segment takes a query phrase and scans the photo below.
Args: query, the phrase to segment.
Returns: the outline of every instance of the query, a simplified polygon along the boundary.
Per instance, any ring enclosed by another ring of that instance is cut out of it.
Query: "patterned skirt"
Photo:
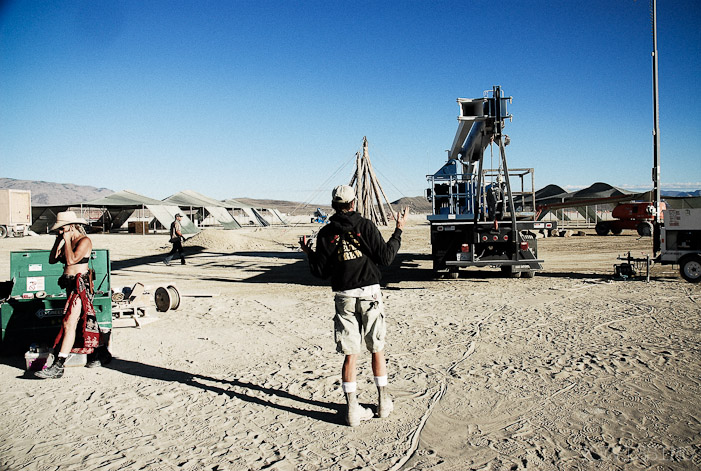
[[[64,309],[64,321],[70,314],[70,308],[79,298],[81,302],[81,312],[79,321],[76,330],[76,335],[74,344],[71,353],[76,353],[87,354],[92,353],[94,349],[98,347],[100,342],[100,333],[92,301],[95,295],[89,291],[90,276],[88,273],[76,276],[64,275],[59,278],[59,286],[66,288],[67,300]],[[63,322],[61,329],[55,340],[54,349],[59,344],[64,334]]]

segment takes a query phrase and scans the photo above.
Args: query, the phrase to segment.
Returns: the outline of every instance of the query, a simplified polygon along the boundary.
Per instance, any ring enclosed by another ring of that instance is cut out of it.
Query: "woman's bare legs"
[[[80,317],[82,308],[82,302],[80,298],[76,297],[68,308],[68,315],[64,318],[63,325],[64,331],[59,352],[51,367],[35,372],[35,376],[43,379],[56,379],[63,376],[64,367],[64,363],[75,342],[76,335],[76,331]]]
[[[64,319],[63,324],[64,329],[63,337],[60,348],[59,353],[64,354],[69,354],[75,342],[77,325],[80,318],[82,307],[82,302],[80,297],[76,297],[69,308],[69,315]]]

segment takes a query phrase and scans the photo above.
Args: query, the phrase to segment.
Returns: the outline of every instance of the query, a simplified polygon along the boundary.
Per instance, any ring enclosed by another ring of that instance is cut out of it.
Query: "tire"
[[[0,226],[0,239],[3,238],[5,238],[8,234],[7,228],[4,226]]]
[[[459,277],[459,272],[457,271],[452,271],[448,273],[448,277],[451,279],[458,279]]]
[[[504,276],[510,278],[520,278],[521,276],[521,272],[519,271],[515,271],[512,265],[502,265],[500,269],[503,275]]]
[[[605,236],[609,233],[610,229],[607,223],[605,222],[598,222],[595,227],[595,230],[598,236]]]
[[[638,234],[642,237],[650,237],[652,234],[653,230],[653,226],[651,222],[647,221],[641,221],[637,226],[637,230]]]
[[[687,281],[693,283],[699,283],[701,280],[701,256],[697,255],[687,255],[680,260],[680,275]]]
[[[624,229],[620,228],[616,227],[617,228],[611,228],[611,230],[612,234],[617,236],[621,234],[623,230]]]
[[[531,279],[535,276],[535,270],[529,270],[521,272],[521,274],[522,278]]]

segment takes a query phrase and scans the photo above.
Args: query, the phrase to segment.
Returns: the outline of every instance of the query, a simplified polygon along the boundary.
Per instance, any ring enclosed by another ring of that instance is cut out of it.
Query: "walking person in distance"
[[[178,213],[175,218],[170,227],[170,241],[173,245],[172,249],[164,260],[165,265],[169,265],[175,254],[178,253],[180,257],[182,265],[185,265],[184,253],[182,243],[183,238],[181,224],[182,214]]]

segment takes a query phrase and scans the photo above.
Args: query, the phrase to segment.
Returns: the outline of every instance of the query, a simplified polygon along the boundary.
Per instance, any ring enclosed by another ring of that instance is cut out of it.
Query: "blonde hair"
[[[86,236],[87,234],[87,233],[84,226],[81,224],[71,224],[80,234]]]

